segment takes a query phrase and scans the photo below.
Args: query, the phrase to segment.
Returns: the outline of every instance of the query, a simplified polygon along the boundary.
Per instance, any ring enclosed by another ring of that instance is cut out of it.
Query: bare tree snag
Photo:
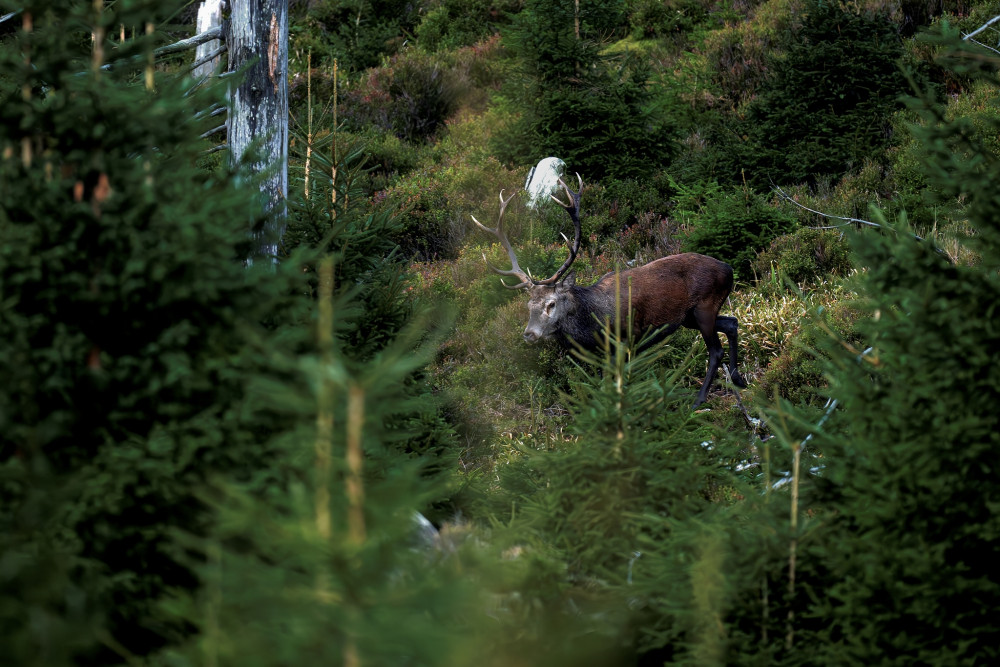
[[[216,39],[198,45],[195,57],[195,62],[201,62],[192,72],[194,77],[200,79],[212,75],[218,65],[220,54],[216,53],[220,50],[220,41]],[[198,9],[196,34],[201,34],[215,28],[220,28],[222,21],[222,0],[204,0]]]
[[[230,0],[231,12],[226,40],[228,48],[230,71],[242,72],[241,82],[232,91],[231,106],[227,126],[231,160],[234,165],[242,163],[261,176],[261,194],[267,215],[264,224],[252,229],[253,246],[248,262],[252,264],[255,258],[269,258],[273,262],[278,254],[278,247],[284,231],[286,214],[288,145],[288,98],[287,75],[288,53],[288,0]],[[250,155],[246,155],[252,143],[254,150]]]

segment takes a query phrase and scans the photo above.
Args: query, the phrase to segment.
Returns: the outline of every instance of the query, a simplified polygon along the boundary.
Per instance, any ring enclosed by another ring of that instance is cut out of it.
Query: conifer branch
[[[334,331],[334,310],[333,306],[334,288],[334,263],[332,257],[327,257],[322,260],[318,269],[318,301],[317,338],[322,362],[319,386],[315,449],[316,490],[315,495],[315,516],[317,532],[323,540],[329,540],[332,535],[332,518],[330,512],[331,493],[330,489],[332,465],[332,446],[334,431],[334,388],[326,375],[333,362]],[[320,590],[325,590],[325,585],[319,585]]]
[[[366,540],[366,529],[364,515],[364,491],[362,478],[363,456],[362,436],[365,419],[365,389],[360,385],[352,384],[348,390],[346,442],[346,460],[347,466],[346,493],[348,501],[348,537],[354,545],[360,545]]]

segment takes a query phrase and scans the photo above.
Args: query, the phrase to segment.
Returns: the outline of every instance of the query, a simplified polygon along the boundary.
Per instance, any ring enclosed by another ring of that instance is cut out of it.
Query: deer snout
[[[539,338],[539,334],[535,331],[526,328],[523,334],[524,341],[530,344],[536,342]]]

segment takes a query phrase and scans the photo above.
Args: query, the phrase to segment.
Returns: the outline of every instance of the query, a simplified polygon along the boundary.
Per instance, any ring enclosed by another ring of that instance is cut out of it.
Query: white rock
[[[550,195],[559,192],[560,188],[558,181],[564,175],[566,167],[564,161],[556,157],[548,157],[541,160],[531,171],[526,179],[525,188],[529,195],[528,207],[535,209],[543,201],[548,200]]]

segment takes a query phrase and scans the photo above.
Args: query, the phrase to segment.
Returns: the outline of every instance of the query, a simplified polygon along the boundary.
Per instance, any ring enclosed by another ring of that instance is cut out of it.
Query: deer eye
[[[545,313],[546,315],[550,315],[555,305],[555,301],[551,301],[546,304],[545,309]]]

